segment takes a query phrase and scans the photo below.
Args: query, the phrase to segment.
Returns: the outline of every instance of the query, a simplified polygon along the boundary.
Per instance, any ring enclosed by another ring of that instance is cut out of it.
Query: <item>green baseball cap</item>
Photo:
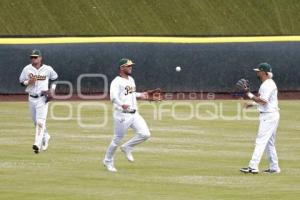
[[[133,61],[129,59],[125,58],[122,58],[119,62],[119,67],[127,66],[131,66],[135,64],[134,62],[133,64]]]
[[[257,71],[261,71],[268,72],[272,72],[272,68],[270,64],[266,63],[261,63],[257,66],[258,67],[252,70]]]
[[[32,50],[32,52],[30,56],[31,57],[35,57],[42,56],[42,54],[40,50],[36,49]]]

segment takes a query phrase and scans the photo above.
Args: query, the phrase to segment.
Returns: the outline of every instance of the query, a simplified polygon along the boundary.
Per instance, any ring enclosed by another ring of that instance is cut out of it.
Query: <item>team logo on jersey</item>
[[[135,93],[135,87],[127,86],[125,88],[126,93],[125,91],[125,95],[132,94],[134,91]]]
[[[42,75],[33,75],[31,72],[29,75],[29,78],[35,77],[37,81],[38,80],[46,80],[46,76]]]

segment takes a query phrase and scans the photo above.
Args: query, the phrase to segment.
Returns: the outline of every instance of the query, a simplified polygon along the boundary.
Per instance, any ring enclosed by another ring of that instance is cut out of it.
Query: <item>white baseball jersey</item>
[[[267,112],[267,113],[271,112],[275,112],[279,110],[278,105],[278,97],[277,99],[278,90],[276,85],[273,79],[266,79],[261,85],[259,89],[259,97],[263,100],[267,102],[265,105],[263,105],[259,104],[258,107],[257,106],[259,112]]]
[[[112,101],[114,105],[115,110],[123,111],[122,106],[123,105],[130,105],[129,109],[132,110],[137,110],[137,102],[136,98],[140,96],[142,94],[136,92],[136,87],[134,79],[130,76],[128,76],[128,79],[118,76],[111,82],[110,91],[110,98]]]
[[[33,95],[40,95],[42,90],[43,91],[48,90],[49,80],[54,80],[58,78],[58,76],[56,72],[54,71],[52,67],[44,64],[38,69],[36,69],[32,64],[28,64],[30,65],[25,66],[19,78],[20,83],[23,83],[24,81],[29,79],[29,77],[33,76],[35,77],[37,81],[33,85],[29,85],[27,86],[25,91],[30,94]]]

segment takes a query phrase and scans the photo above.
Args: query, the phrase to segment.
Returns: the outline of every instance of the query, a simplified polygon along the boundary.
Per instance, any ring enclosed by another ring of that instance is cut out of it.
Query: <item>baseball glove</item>
[[[41,93],[44,97],[45,95],[45,103],[47,103],[53,99],[52,95],[51,94],[50,90],[46,90],[48,91],[42,91]]]
[[[249,92],[250,90],[250,85],[249,81],[243,78],[239,80],[235,85],[237,89],[245,93]]]
[[[147,95],[147,100],[152,101],[161,101],[162,99],[162,90],[159,88],[155,88],[157,89],[149,90],[146,91]]]

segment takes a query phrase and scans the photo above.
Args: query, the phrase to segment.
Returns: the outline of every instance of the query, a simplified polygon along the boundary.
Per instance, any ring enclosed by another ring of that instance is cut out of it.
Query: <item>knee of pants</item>
[[[255,144],[257,146],[267,146],[267,142],[263,141],[256,141]]]
[[[145,140],[148,140],[151,136],[152,135],[144,135]]]
[[[275,145],[274,143],[269,141],[267,144],[268,145],[266,146],[270,148],[271,146],[271,148],[276,146]]]
[[[139,134],[146,140],[150,138],[151,137],[151,133],[149,131],[147,132]]]
[[[123,137],[121,136],[114,136],[112,142],[113,145],[118,146],[119,146]]]
[[[36,123],[36,127],[37,126],[40,128],[44,128],[45,124],[45,120],[43,119],[37,119]]]

